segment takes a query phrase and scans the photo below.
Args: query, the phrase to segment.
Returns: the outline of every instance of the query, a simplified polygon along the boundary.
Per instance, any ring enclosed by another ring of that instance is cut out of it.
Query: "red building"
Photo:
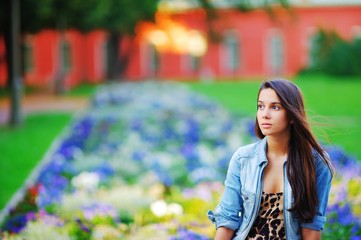
[[[207,25],[204,12],[200,10],[191,10],[180,12],[158,14],[156,24],[142,23],[137,30],[138,34],[131,45],[120,46],[120,52],[131,46],[129,62],[125,71],[125,78],[132,80],[139,80],[157,77],[163,79],[185,79],[210,78],[227,79],[253,77],[266,77],[274,75],[290,76],[294,75],[301,69],[312,63],[309,52],[312,47],[315,34],[319,28],[335,31],[341,36],[348,40],[361,36],[361,6],[330,6],[298,7],[292,9],[292,13],[283,9],[275,9],[274,19],[263,10],[257,10],[246,13],[242,13],[235,10],[225,9],[218,10],[219,17],[210,23],[215,31],[221,36],[218,42],[211,41],[206,34]],[[66,86],[71,87],[83,82],[99,82],[106,77],[107,65],[106,61],[107,33],[103,31],[95,31],[86,35],[74,30],[69,30],[63,35],[52,30],[45,30],[35,35],[27,35],[23,37],[25,62],[25,84],[52,87],[59,73],[64,73]],[[6,62],[0,61],[0,86],[4,86],[6,79]],[[0,59],[4,56],[5,51],[4,42],[0,40]],[[64,62],[59,64],[59,58]],[[58,66],[63,66],[63,72]]]
[[[68,89],[82,82],[98,82],[106,78],[106,69],[104,57],[105,50],[105,46],[107,39],[107,33],[103,31],[94,31],[88,34],[83,34],[75,30],[70,30],[62,34],[53,30],[45,30],[33,35],[27,35],[23,36],[23,48],[22,48],[24,59],[23,63],[25,84],[31,86],[38,86],[48,88],[53,88],[57,78],[64,76],[63,80]],[[2,61],[0,64],[0,86],[5,86],[7,77],[6,62]],[[5,59],[5,48],[3,39],[0,38],[0,54],[1,58]]]

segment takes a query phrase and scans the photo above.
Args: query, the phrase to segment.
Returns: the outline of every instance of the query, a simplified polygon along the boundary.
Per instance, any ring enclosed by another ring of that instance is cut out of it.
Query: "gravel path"
[[[74,112],[85,109],[88,105],[89,99],[85,97],[61,96],[57,96],[49,94],[36,94],[30,95],[23,97],[22,102],[22,111],[25,116],[30,113],[39,112],[55,111],[60,112]],[[0,125],[4,125],[8,122],[10,114],[10,98],[0,98]]]

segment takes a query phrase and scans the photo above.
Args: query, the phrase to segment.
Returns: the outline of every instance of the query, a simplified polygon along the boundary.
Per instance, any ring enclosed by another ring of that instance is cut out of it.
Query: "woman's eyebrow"
[[[269,104],[282,104],[279,102],[272,102]],[[258,99],[258,103],[265,103],[263,101],[259,100]]]

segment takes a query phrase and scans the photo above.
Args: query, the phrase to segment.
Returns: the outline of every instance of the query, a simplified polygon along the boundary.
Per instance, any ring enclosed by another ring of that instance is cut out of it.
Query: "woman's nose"
[[[266,107],[262,112],[262,117],[265,119],[269,119],[270,118],[269,111]]]

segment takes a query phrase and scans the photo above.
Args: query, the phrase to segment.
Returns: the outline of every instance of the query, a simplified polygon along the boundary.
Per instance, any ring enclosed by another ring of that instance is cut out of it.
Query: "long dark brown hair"
[[[290,137],[288,150],[287,169],[287,174],[294,197],[294,205],[288,210],[292,212],[296,213],[301,222],[308,222],[312,220],[316,213],[315,207],[318,203],[316,184],[316,176],[313,151],[316,151],[322,158],[333,175],[333,166],[328,156],[316,139],[310,128],[304,107],[304,102],[302,94],[299,88],[289,80],[279,78],[265,81],[261,84],[258,94],[257,101],[262,90],[269,88],[274,90],[279,98],[282,106],[286,109],[287,117],[293,122],[290,126]],[[262,133],[256,117],[255,128],[256,136],[261,139],[265,137]]]

